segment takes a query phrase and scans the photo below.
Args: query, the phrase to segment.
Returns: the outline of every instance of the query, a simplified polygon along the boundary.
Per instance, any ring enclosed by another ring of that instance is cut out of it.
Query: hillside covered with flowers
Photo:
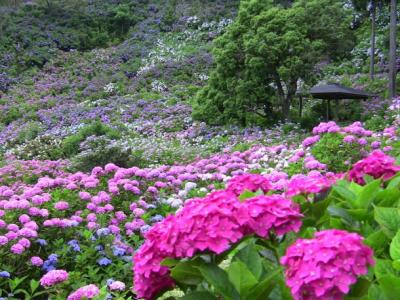
[[[0,1],[0,299],[20,300],[25,299],[115,299],[252,300],[321,299],[398,300],[400,287],[400,98],[387,93],[387,71],[391,62],[387,43],[382,41],[389,33],[390,6],[384,0],[376,10],[376,55],[374,80],[367,74],[369,29],[374,1],[311,0],[281,1],[192,1],[168,0],[50,1]],[[341,100],[335,103],[336,113],[326,120],[324,102],[306,96],[301,110],[296,94],[315,85],[333,81],[365,90],[372,96],[364,101]],[[344,45],[333,48],[339,40]]]

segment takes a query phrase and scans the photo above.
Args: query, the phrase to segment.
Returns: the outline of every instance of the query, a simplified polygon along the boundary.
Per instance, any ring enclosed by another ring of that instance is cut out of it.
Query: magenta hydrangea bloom
[[[299,208],[290,200],[277,195],[271,196],[260,196],[240,202],[234,193],[229,191],[218,191],[210,194],[204,199],[192,199],[175,215],[170,215],[162,221],[155,224],[145,235],[145,242],[134,256],[134,285],[138,298],[151,299],[160,291],[173,286],[174,282],[169,275],[169,268],[159,265],[164,258],[189,258],[200,252],[207,251],[219,254],[228,249],[233,244],[249,234],[255,234],[266,237],[273,229],[278,236],[292,230],[297,231],[301,225]]]
[[[42,277],[40,280],[40,284],[45,287],[49,287],[54,285],[65,281],[68,280],[68,273],[64,270],[52,270],[50,271],[44,275]]]
[[[348,173],[349,180],[357,182],[359,184],[365,184],[364,177],[366,175],[372,176],[374,179],[381,178],[387,180],[393,177],[396,173],[400,171],[400,166],[395,164],[395,159],[385,154],[379,150],[374,150],[367,158],[361,160],[354,164],[352,169]]]
[[[271,187],[269,180],[265,177],[261,175],[257,174],[245,174],[237,176],[230,180],[227,187],[227,191],[233,192],[234,194],[238,196],[247,189],[252,192],[256,192],[257,190],[261,190],[265,193],[269,191]]]
[[[348,293],[351,285],[356,282],[358,276],[367,274],[368,270],[368,265],[374,265],[373,254],[373,250],[362,243],[363,237],[355,233],[351,233],[341,230],[332,229],[321,231],[316,233],[314,239],[299,239],[287,249],[286,255],[281,258],[281,263],[285,268],[286,283],[290,289],[295,300],[312,299],[343,299],[344,295]]]
[[[77,290],[69,295],[67,299],[68,300],[76,300],[91,299],[97,296],[100,292],[99,288],[95,285],[94,284],[90,284],[82,287]]]

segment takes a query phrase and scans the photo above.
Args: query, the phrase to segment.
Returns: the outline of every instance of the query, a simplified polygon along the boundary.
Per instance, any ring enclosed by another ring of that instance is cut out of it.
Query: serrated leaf
[[[378,279],[387,275],[392,275],[397,276],[398,272],[394,269],[392,265],[392,261],[388,259],[386,260],[382,259],[378,259],[377,258],[375,267],[373,268],[376,278]]]
[[[255,191],[257,192],[253,192],[247,189],[243,191],[239,197],[239,200],[242,202],[246,200],[254,197],[259,196],[265,194],[260,190]]]
[[[333,191],[334,191],[339,195],[345,200],[353,204],[354,204],[357,198],[355,194],[351,191],[343,186],[342,186],[337,185],[333,186]]]
[[[386,189],[382,190],[377,194],[374,202],[379,206],[382,207],[393,207],[398,205],[395,205],[399,202],[400,198],[400,190],[393,188],[387,187]]]
[[[393,238],[394,236],[400,228],[400,210],[395,208],[383,207],[375,207],[374,212],[374,217],[377,222],[381,227],[384,232],[388,237]]]
[[[212,264],[205,264],[197,267],[200,271],[206,281],[214,287],[217,293],[222,295],[227,299],[236,300],[240,300],[240,296],[238,292],[230,281],[228,277],[227,273],[220,268]]]
[[[161,266],[172,267],[176,266],[180,261],[176,259],[168,258],[164,259],[160,264]]]
[[[357,199],[356,203],[359,208],[367,208],[371,203],[378,193],[380,189],[381,180],[374,180],[369,183],[365,186],[363,188]]]
[[[365,240],[365,244],[366,244],[373,248],[375,251],[383,249],[383,247],[389,240],[382,230],[377,230],[379,231],[374,232],[368,236]]]
[[[334,206],[329,206],[327,210],[330,216],[339,217],[342,221],[345,224],[352,227],[355,226],[355,222],[356,222],[350,215],[347,211],[346,209],[340,207]]]
[[[390,247],[390,255],[393,260],[400,260],[400,230],[399,230],[394,237],[391,242]]]
[[[231,281],[240,295],[242,295],[247,291],[257,284],[258,282],[256,278],[253,274],[247,267],[244,263],[239,260],[232,262],[228,269],[227,268],[228,276],[229,280]]]
[[[201,264],[202,263],[198,260],[194,261],[186,261],[178,263],[175,267],[171,268],[171,277],[180,283],[190,285],[196,285],[202,282],[203,278],[203,277],[198,268]]]
[[[270,274],[264,279],[249,291],[244,299],[247,300],[261,300],[268,299],[268,295],[270,294],[273,289],[275,285],[275,280],[281,271],[279,268],[278,270],[276,270]]]
[[[378,281],[383,292],[388,299],[399,299],[400,291],[400,278],[392,275],[385,275],[378,279]]]
[[[262,267],[260,255],[259,255],[254,246],[255,245],[251,243],[245,247],[238,252],[233,259],[237,259],[243,262],[253,274],[257,280],[260,278],[262,271]]]

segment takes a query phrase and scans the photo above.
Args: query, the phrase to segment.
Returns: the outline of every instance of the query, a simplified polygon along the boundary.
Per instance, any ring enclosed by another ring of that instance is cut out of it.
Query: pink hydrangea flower
[[[69,295],[67,299],[68,300],[76,300],[91,299],[96,297],[100,292],[99,288],[95,285],[94,284],[90,284],[82,287],[77,290]]]
[[[281,235],[291,230],[299,230],[301,223],[301,215],[297,206],[289,200],[277,195],[271,196],[260,196],[241,202],[233,192],[228,190],[214,192],[202,199],[192,199],[186,202],[185,206],[174,215],[170,215],[162,221],[155,224],[145,235],[145,242],[134,256],[134,286],[139,298],[152,299],[159,291],[174,286],[174,281],[169,277],[169,268],[159,265],[164,258],[192,258],[196,253],[208,250],[214,253],[219,254],[228,249],[230,245],[238,241],[246,235],[251,234],[257,234],[264,237],[268,236],[269,231],[275,231],[276,234]],[[238,193],[239,189],[233,189]]]
[[[253,192],[257,192],[255,191],[260,190],[265,193],[269,191],[271,187],[269,180],[265,177],[261,175],[255,174],[245,174],[237,176],[230,180],[227,187],[227,191],[231,192],[238,196],[246,190]]]
[[[372,176],[374,179],[381,178],[387,180],[393,177],[396,173],[400,171],[400,166],[395,164],[395,159],[391,157],[386,155],[380,150],[376,150],[363,160],[361,160],[354,164],[352,169],[348,173],[349,180],[355,181],[359,184],[365,184],[364,177],[366,175]]]
[[[60,201],[54,204],[54,208],[58,210],[65,210],[69,208],[69,206],[68,202],[64,201]]]
[[[113,282],[108,286],[111,291],[121,291],[125,290],[125,283],[124,283],[120,281],[115,281]]]
[[[43,261],[40,257],[36,256],[32,257],[31,258],[31,264],[35,266],[41,266],[43,265]]]
[[[356,282],[358,276],[367,274],[368,270],[368,265],[374,265],[373,250],[362,243],[363,238],[356,233],[351,233],[341,230],[332,229],[321,231],[316,233],[314,239],[299,239],[287,249],[286,255],[281,258],[281,263],[285,268],[286,283],[290,289],[295,300],[310,299],[341,299],[350,291],[350,286]]]
[[[68,280],[68,273],[64,270],[52,270],[50,271],[44,275],[42,277],[40,280],[40,284],[45,287],[49,287],[54,285],[65,281]]]

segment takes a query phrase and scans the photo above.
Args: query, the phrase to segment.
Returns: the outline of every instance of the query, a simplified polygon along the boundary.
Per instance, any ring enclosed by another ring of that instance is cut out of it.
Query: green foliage
[[[343,142],[343,136],[337,133],[327,133],[312,147],[311,152],[316,159],[322,163],[326,164],[329,170],[336,172],[343,172],[348,170],[351,166],[354,163],[361,159],[361,148],[358,143],[347,143]]]
[[[1,21],[0,26],[0,60],[7,56],[7,66],[13,68],[5,70],[16,74],[20,71],[35,66],[41,67],[52,58],[56,48],[67,52],[72,49],[85,50],[106,46],[120,41],[125,37],[131,27],[144,17],[143,11],[138,8],[139,3],[132,1],[120,1],[116,4],[105,1],[64,1],[55,0],[51,1],[38,1],[33,5],[12,6],[0,12]]]
[[[100,136],[104,135],[112,139],[116,139],[120,137],[120,132],[103,124],[102,122],[96,121],[89,125],[84,126],[77,134],[70,136],[63,140],[62,147],[62,151],[66,157],[70,157],[78,153],[80,144],[82,142],[89,136]]]
[[[290,7],[275,6],[271,1],[259,1],[242,1],[237,18],[224,35],[216,40],[214,52],[216,66],[210,77],[208,84],[196,96],[193,116],[197,119],[204,120],[210,123],[222,123],[237,122],[243,124],[248,123],[249,115],[257,114],[269,119],[274,119],[279,114],[276,106],[280,106],[283,118],[287,119],[289,115],[289,106],[297,90],[297,83],[300,79],[309,84],[315,82],[314,66],[328,55],[332,58],[343,57],[352,46],[352,37],[347,25],[348,19],[340,1],[326,0],[322,1],[297,1]]]

